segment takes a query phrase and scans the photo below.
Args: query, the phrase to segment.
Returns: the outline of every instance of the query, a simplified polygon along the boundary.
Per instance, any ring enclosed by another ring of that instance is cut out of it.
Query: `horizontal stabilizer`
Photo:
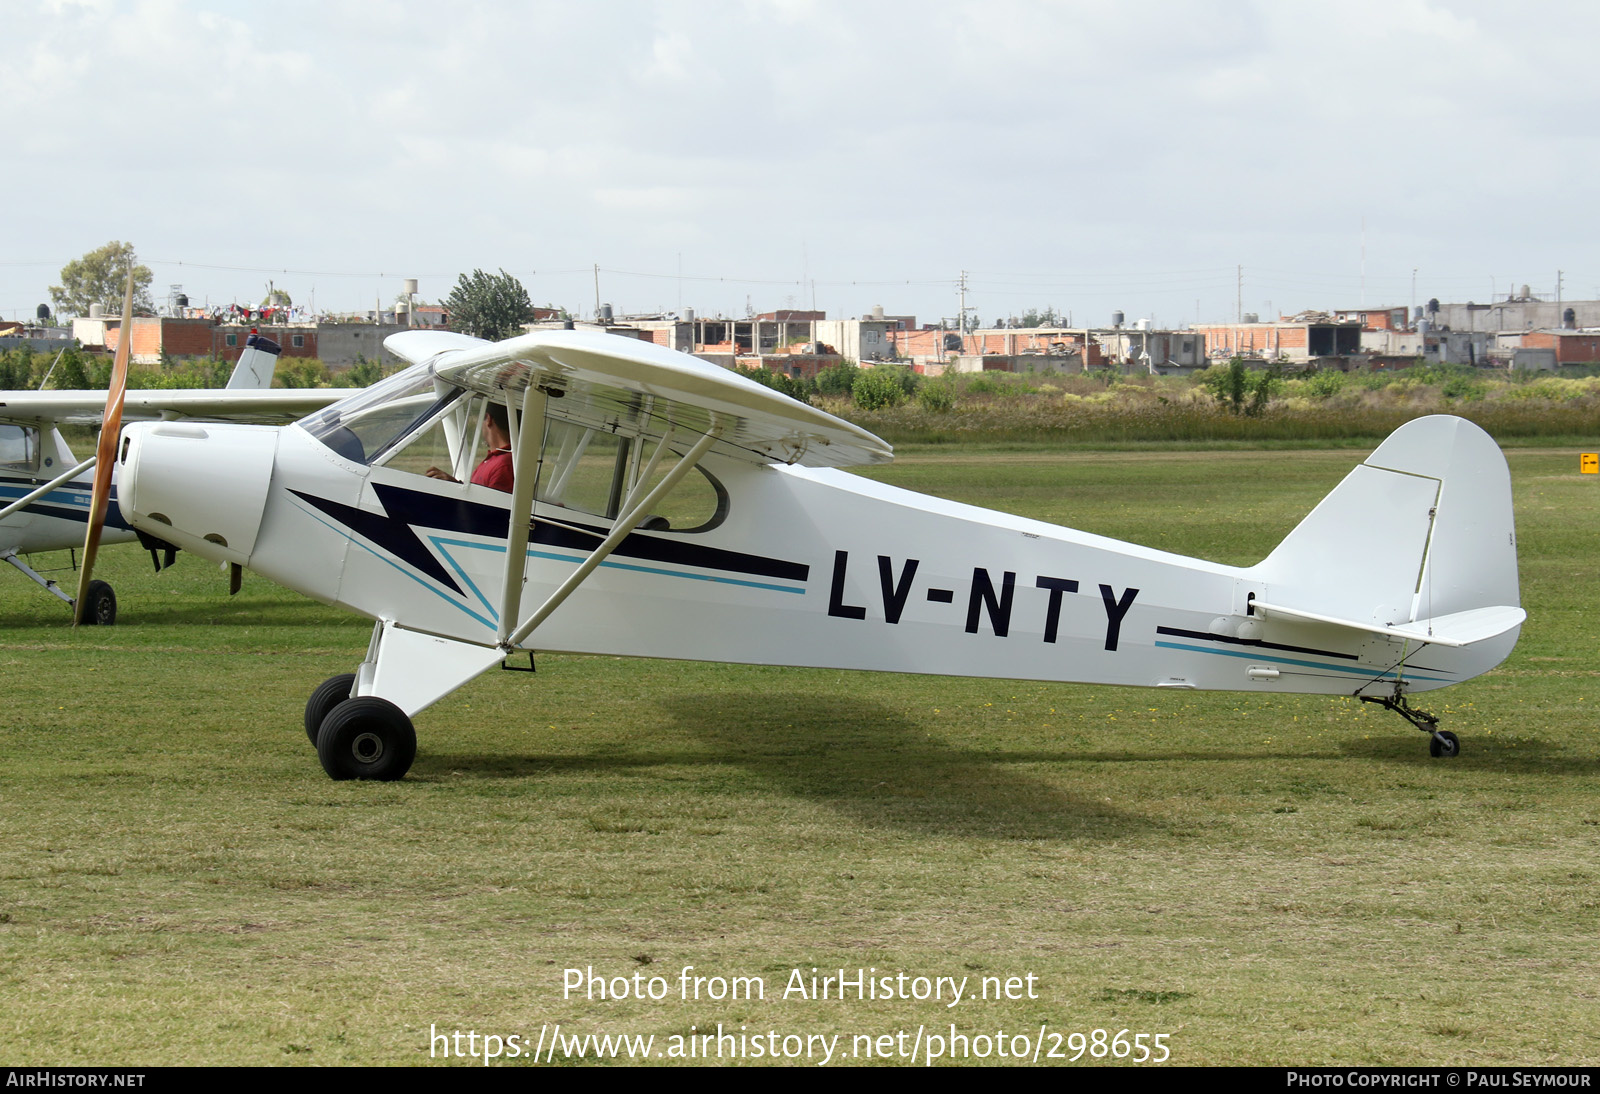
[[[1264,603],[1258,600],[1252,606],[1254,611],[1275,618],[1319,623],[1441,646],[1463,647],[1501,635],[1520,625],[1526,618],[1526,612],[1519,607],[1501,606],[1478,608],[1426,619],[1391,625],[1352,620]]]

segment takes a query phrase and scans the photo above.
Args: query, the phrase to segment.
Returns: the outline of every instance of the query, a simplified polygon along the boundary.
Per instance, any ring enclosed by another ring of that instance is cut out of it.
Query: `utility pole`
[[[1236,324],[1242,323],[1242,264],[1236,265]]]
[[[597,322],[599,321],[601,304],[600,297],[600,291],[598,279],[598,263],[593,265],[593,270],[595,293],[595,318]]]
[[[1361,218],[1361,250],[1360,279],[1360,298],[1359,305],[1360,309],[1365,309],[1365,280],[1366,240],[1365,217]]]
[[[961,270],[958,282],[959,297],[958,330],[963,336],[963,353],[965,348],[964,337],[966,330],[966,313],[965,296],[967,288],[967,271]]]

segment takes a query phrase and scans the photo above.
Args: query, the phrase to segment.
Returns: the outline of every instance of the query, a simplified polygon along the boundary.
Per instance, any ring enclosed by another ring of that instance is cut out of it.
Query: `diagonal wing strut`
[[[500,621],[499,646],[508,653],[526,639],[613,551],[701,459],[722,434],[724,425],[713,415],[711,427],[649,493],[636,501],[637,489],[609,534],[535,611],[512,634],[507,631],[519,610],[529,524],[526,509],[530,509],[534,485],[530,475],[525,504],[521,506],[523,490],[513,499],[512,535],[508,541],[507,563]],[[655,456],[659,457],[671,435],[663,438]]]

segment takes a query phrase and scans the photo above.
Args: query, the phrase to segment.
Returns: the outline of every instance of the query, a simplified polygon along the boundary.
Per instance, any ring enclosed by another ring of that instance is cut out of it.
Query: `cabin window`
[[[403,433],[372,459],[372,464],[425,476],[431,469],[436,469],[453,478],[468,481],[484,453],[481,428],[485,400],[481,395],[429,403],[430,419]],[[450,439],[452,434],[460,438],[453,454]]]
[[[602,428],[590,428],[576,423],[551,421],[547,432],[536,497],[543,504],[611,520],[619,516],[631,492],[643,497],[676,466],[682,453],[671,449],[652,467],[657,441],[619,435]],[[703,532],[720,524],[727,511],[727,491],[701,467],[694,468],[654,508],[638,527],[643,531]],[[685,450],[694,440],[691,436],[674,446]],[[647,471],[651,472],[639,490],[633,490]]]
[[[462,389],[450,388],[442,395],[436,391],[432,376],[425,367],[417,367],[388,378],[356,395],[302,420],[301,426],[341,456],[358,463],[381,462],[417,429],[432,420],[439,411],[463,394]]]
[[[0,468],[13,471],[31,471],[36,468],[38,455],[38,430],[13,424],[0,424]]]

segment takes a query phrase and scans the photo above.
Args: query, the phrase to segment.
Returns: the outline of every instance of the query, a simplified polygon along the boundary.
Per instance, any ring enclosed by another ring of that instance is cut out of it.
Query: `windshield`
[[[365,464],[377,460],[437,411],[461,395],[461,389],[452,389],[441,396],[437,393],[432,372],[426,365],[417,365],[375,384],[360,395],[353,396],[302,420],[300,426],[346,459]]]

